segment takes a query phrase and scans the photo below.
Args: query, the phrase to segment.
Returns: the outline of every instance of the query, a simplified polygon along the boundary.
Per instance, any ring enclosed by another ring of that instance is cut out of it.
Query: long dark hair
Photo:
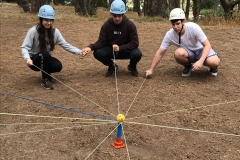
[[[54,41],[54,35],[55,29],[51,26],[48,30],[47,34],[49,42],[47,42],[46,38],[45,37],[45,29],[43,25],[42,24],[43,18],[40,17],[39,20],[40,22],[36,25],[38,26],[36,26],[39,37],[38,36],[39,43],[39,47],[40,51],[47,50],[47,46],[48,44],[46,43],[50,43],[49,44],[51,48],[51,51],[53,51],[55,46]]]

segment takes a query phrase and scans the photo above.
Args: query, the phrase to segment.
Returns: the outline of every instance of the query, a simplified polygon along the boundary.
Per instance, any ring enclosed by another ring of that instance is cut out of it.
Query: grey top
[[[29,59],[34,55],[40,52],[39,47],[38,37],[38,33],[36,27],[36,25],[34,26],[28,30],[27,34],[21,47],[21,51],[23,56],[25,60]],[[64,49],[67,51],[78,55],[82,54],[82,51],[79,49],[71,45],[67,42],[65,40],[58,29],[56,28],[55,27],[54,38],[54,43],[59,45]],[[51,55],[50,49],[49,45],[47,48],[47,49]]]

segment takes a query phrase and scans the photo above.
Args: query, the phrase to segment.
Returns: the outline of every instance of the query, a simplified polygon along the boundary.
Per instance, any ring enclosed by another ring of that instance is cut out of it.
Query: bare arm
[[[206,39],[206,40],[202,42],[202,44],[204,48],[202,52],[202,56],[201,57],[197,62],[196,61],[194,65],[193,63],[193,67],[192,71],[195,71],[201,69],[202,65],[203,67],[204,62],[206,59],[206,58],[208,55],[210,51],[211,47],[211,45],[208,39]]]
[[[159,48],[156,53],[152,62],[150,69],[149,68],[146,72],[146,77],[150,76],[153,72],[154,68],[155,68],[162,58],[166,51],[167,50],[164,50],[160,48]]]

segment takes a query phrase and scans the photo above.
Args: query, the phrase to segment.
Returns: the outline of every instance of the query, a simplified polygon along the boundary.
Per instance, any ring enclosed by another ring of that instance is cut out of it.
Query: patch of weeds
[[[88,20],[90,21],[94,21],[92,22],[97,21],[97,18],[95,17],[89,17]]]

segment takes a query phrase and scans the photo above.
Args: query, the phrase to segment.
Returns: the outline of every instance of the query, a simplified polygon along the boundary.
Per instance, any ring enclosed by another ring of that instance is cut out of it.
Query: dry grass
[[[56,6],[52,4],[51,4],[56,10],[56,20],[66,20],[71,19],[72,21],[79,22],[84,23],[82,22],[93,21],[103,21],[107,20],[110,16],[109,10],[105,8],[99,7],[101,8],[98,8],[96,16],[89,17],[85,17],[81,16],[76,13],[75,14],[74,7],[72,6],[62,6],[60,5]],[[7,11],[7,14],[1,15],[1,18],[8,19],[14,18],[19,19],[37,19],[36,14],[30,13],[25,13],[18,7],[16,3],[2,3],[1,10],[5,10],[5,14]],[[236,18],[232,20],[227,21],[222,18],[216,16],[206,17],[202,20],[201,20],[197,23],[203,26],[218,26],[222,28],[233,28],[238,27],[240,20],[240,14],[238,14]],[[126,15],[128,18],[132,19],[136,22],[164,22],[168,23],[168,20],[160,17],[153,17],[141,16],[140,18],[136,12],[127,12]],[[12,8],[10,9],[12,10],[8,10],[8,8]],[[13,10],[11,9],[16,8]]]
[[[156,67],[153,77],[145,81],[130,110],[126,121],[140,122],[144,123],[227,133],[239,134],[240,110],[238,101],[240,96],[239,87],[240,75],[238,54],[240,41],[238,28],[223,29],[219,26],[202,26],[213,47],[221,56],[222,60],[217,77],[210,77],[208,68],[204,67],[201,71],[192,74],[190,78],[181,78],[182,67],[176,63],[173,57],[174,47],[170,47],[162,62]],[[20,47],[28,29],[38,22],[36,14],[25,13],[15,4],[4,4],[5,6],[0,8],[5,19],[1,19],[0,58],[0,90],[45,102],[99,115],[110,116],[106,112],[56,81],[54,83],[54,90],[46,91],[41,86],[41,74],[31,71],[26,65],[20,52]],[[198,159],[239,160],[240,153],[239,151],[240,145],[238,137],[209,134],[160,128],[124,123],[124,131],[132,160],[148,159],[152,160],[167,159]],[[1,159],[68,160],[86,159],[87,155],[117,126],[108,125],[99,127],[76,126],[68,124],[74,129],[68,129],[45,132],[32,133],[4,136],[0,136],[0,146]],[[106,109],[115,115],[117,112],[115,77],[104,78],[107,67],[98,62],[91,53],[85,57],[78,56],[69,54],[57,45],[52,55],[63,63],[63,71],[52,75]],[[145,70],[148,69],[165,33],[171,26],[168,21],[164,22],[159,18],[139,17],[134,13],[128,11],[129,18],[133,18],[137,27],[140,41],[139,46],[144,55],[138,65],[139,77],[132,77],[127,69],[128,61],[117,61],[119,68],[117,73],[120,108],[122,113],[126,111],[133,100],[145,77]],[[73,7],[66,6],[54,6],[57,12],[55,25],[61,32],[64,38],[71,44],[81,48],[97,40],[101,25],[109,16],[109,11],[105,10],[99,12],[97,16],[89,18],[80,16],[74,13]],[[4,95],[0,95],[1,112],[37,115],[46,115],[58,117],[66,117],[91,118],[91,117],[53,108]],[[90,158],[96,160],[100,159],[121,160],[127,159],[126,149],[115,150],[111,145],[117,136],[115,131],[101,145]],[[35,117],[21,117],[0,115],[1,124],[51,122],[76,122],[71,120],[61,119],[57,120],[43,119]],[[29,125],[0,125],[0,134],[28,131],[56,128],[63,126]],[[206,106],[200,109],[168,113],[168,112]],[[141,120],[133,117],[155,114],[160,113],[159,115],[142,117]],[[226,28],[232,26],[226,25]]]
[[[240,15],[238,15],[235,19],[231,20],[226,20],[223,18],[215,16],[208,16],[203,18],[205,19],[200,20],[198,23],[202,25],[212,26],[227,27],[225,28],[234,27],[238,27],[239,25],[240,19]]]

